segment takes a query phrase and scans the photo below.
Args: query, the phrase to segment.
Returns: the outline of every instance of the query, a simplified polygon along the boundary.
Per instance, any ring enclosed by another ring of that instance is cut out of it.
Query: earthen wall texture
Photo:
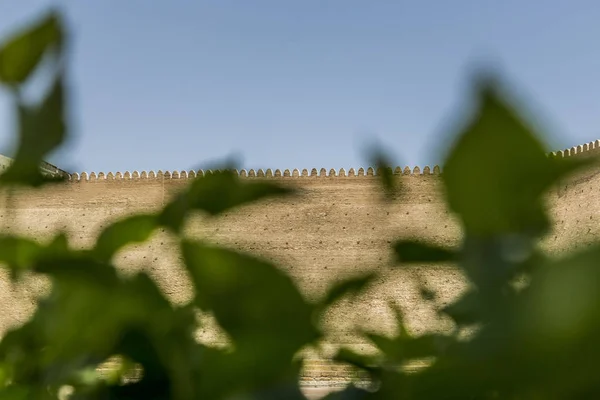
[[[390,244],[398,238],[419,237],[441,245],[458,245],[461,238],[460,225],[445,206],[442,182],[439,175],[428,168],[396,176],[402,186],[398,198],[386,203],[378,177],[366,174],[315,174],[288,172],[267,177],[252,172],[241,179],[267,179],[299,189],[300,194],[294,198],[269,200],[241,208],[216,218],[196,214],[186,227],[186,234],[274,260],[291,275],[307,298],[316,299],[323,295],[328,286],[337,280],[371,270],[379,270],[380,277],[365,294],[354,300],[342,301],[328,314],[324,324],[332,349],[343,344],[361,351],[370,351],[368,344],[355,333],[357,328],[374,328],[381,333],[394,333],[395,324],[388,301],[396,302],[404,309],[408,325],[415,333],[450,327],[449,321],[440,320],[431,305],[421,300],[417,285],[426,284],[437,292],[436,306],[446,304],[458,296],[465,287],[465,281],[459,272],[450,266],[423,265],[406,268],[394,265]],[[187,174],[134,174],[116,176],[74,175],[71,181],[40,190],[22,189],[2,193],[0,208],[0,225],[5,232],[14,232],[44,241],[59,231],[68,232],[74,246],[84,248],[92,245],[101,229],[117,219],[134,213],[158,210],[176,193],[191,183]],[[553,230],[541,244],[553,254],[558,254],[573,245],[581,246],[600,236],[600,169],[592,168],[561,183],[549,192],[547,198],[554,224]],[[177,240],[165,232],[158,232],[149,242],[130,246],[117,255],[116,263],[124,274],[146,269],[175,304],[191,299],[192,292],[177,252]],[[34,310],[36,298],[48,287],[42,278],[33,278],[18,286],[10,284],[6,273],[0,274],[0,333],[26,319]],[[599,149],[592,143],[558,156],[595,156]],[[207,327],[198,334],[202,340],[218,342],[223,339],[207,318]]]

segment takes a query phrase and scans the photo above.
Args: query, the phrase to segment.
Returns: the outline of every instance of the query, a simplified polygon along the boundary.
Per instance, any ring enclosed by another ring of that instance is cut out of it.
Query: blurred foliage
[[[57,399],[60,391],[69,386],[71,399],[303,399],[298,378],[303,363],[297,352],[323,338],[318,320],[337,300],[358,294],[378,276],[374,273],[339,282],[318,302],[306,301],[288,275],[268,261],[183,236],[183,227],[192,211],[213,216],[264,198],[295,195],[292,191],[267,181],[242,181],[226,170],[197,178],[158,213],[133,215],[106,227],[91,250],[75,250],[62,232],[45,245],[11,234],[0,236],[0,259],[17,282],[25,272],[48,276],[52,285],[50,293],[41,299],[33,316],[26,323],[9,331],[0,341],[0,399]],[[596,244],[558,259],[543,254],[538,243],[551,226],[543,200],[546,190],[570,173],[589,164],[581,159],[548,157],[541,137],[500,94],[499,84],[488,78],[477,81],[478,106],[449,149],[442,178],[449,207],[463,224],[462,244],[457,248],[446,248],[418,239],[396,241],[391,247],[403,269],[415,264],[451,264],[466,275],[470,284],[462,297],[438,311],[456,322],[451,333],[414,336],[404,324],[401,310],[393,305],[399,329],[393,338],[366,331],[363,336],[381,350],[379,356],[365,356],[342,348],[335,358],[366,370],[373,381],[368,389],[351,386],[327,397],[333,399],[586,399],[600,397],[600,374],[596,370],[600,349],[595,343],[600,334],[600,246]],[[39,171],[40,162],[66,139],[67,131],[64,59],[65,30],[59,14],[51,13],[7,40],[0,48],[0,80],[12,93],[19,124],[19,142],[14,163],[0,179],[1,184],[39,186],[49,181]],[[167,229],[179,239],[181,255],[195,291],[191,303],[174,307],[145,272],[123,278],[111,262],[116,252],[130,244],[144,242],[158,229]],[[198,343],[193,336],[199,326],[196,310],[210,311],[232,342],[229,347],[217,348]],[[48,63],[52,82],[46,95],[36,105],[24,105],[19,89],[44,61]],[[383,156],[374,155],[387,198],[393,201],[395,190],[402,190]],[[118,356],[120,368],[105,376],[97,372],[99,365]],[[123,379],[136,367],[142,372],[139,379]],[[435,299],[435,293],[423,288],[423,302]],[[406,369],[418,360],[428,360],[421,369]]]

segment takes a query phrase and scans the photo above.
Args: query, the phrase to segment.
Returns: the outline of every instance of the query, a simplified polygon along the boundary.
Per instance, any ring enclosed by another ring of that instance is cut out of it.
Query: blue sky
[[[73,34],[70,73],[73,124],[71,144],[49,159],[70,171],[187,170],[234,156],[245,168],[345,168],[367,166],[364,144],[377,139],[400,165],[431,165],[440,161],[439,142],[456,110],[461,110],[467,96],[469,67],[482,60],[500,69],[520,99],[529,104],[533,118],[548,131],[552,148],[560,148],[600,139],[600,1],[436,0],[405,1],[397,0],[77,0],[55,1],[31,0],[0,0],[0,38],[54,3],[62,6]],[[0,148],[5,148],[12,134],[7,94],[0,93]]]

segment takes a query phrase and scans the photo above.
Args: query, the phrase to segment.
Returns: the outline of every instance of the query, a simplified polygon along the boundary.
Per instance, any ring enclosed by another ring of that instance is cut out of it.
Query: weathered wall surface
[[[549,199],[549,203],[552,208],[552,215],[554,219],[554,230],[548,237],[544,244],[551,252],[558,253],[566,248],[573,249],[581,248],[591,242],[600,239],[600,165],[596,164],[591,167],[570,177],[565,181],[560,183],[552,192]],[[569,153],[565,152],[564,156],[573,156],[600,159],[600,141],[570,149]]]
[[[356,340],[347,334],[353,324],[380,322],[391,329],[386,302],[388,298],[399,298],[415,304],[417,293],[401,270],[387,268],[390,261],[389,242],[396,237],[420,235],[440,243],[456,242],[460,236],[458,228],[445,209],[440,195],[441,185],[437,175],[410,174],[402,177],[403,196],[392,204],[384,203],[379,181],[376,176],[248,177],[244,179],[271,179],[300,189],[301,193],[297,198],[261,202],[214,219],[208,219],[200,215],[192,219],[187,227],[188,234],[246,251],[259,254],[276,261],[291,274],[308,298],[317,298],[335,280],[374,268],[382,270],[382,280],[369,298],[338,312],[341,318],[331,317],[337,339],[347,343]],[[68,232],[75,246],[86,247],[92,245],[99,231],[110,222],[131,213],[158,210],[175,193],[189,183],[188,179],[163,176],[147,178],[80,179],[40,191],[15,192],[12,203],[6,200],[0,222],[6,229],[43,240],[59,230]],[[190,299],[191,293],[176,254],[176,242],[168,234],[160,233],[147,244],[129,247],[118,256],[117,264],[125,270],[148,269],[174,303]],[[0,292],[2,299],[2,327],[23,319],[32,303],[21,304],[19,293],[8,299],[9,288],[4,280]],[[430,278],[444,283],[443,292],[456,293],[456,277],[453,272],[442,269]],[[418,327],[425,327],[430,317],[414,304],[414,312],[409,313]]]
[[[301,189],[301,195],[295,198],[261,202],[211,220],[199,215],[191,220],[186,230],[191,235],[264,256],[277,262],[288,271],[308,298],[318,298],[335,280],[375,268],[381,272],[381,278],[358,302],[340,304],[327,318],[326,324],[332,343],[354,344],[358,349],[369,350],[353,332],[356,327],[379,326],[383,332],[392,332],[395,327],[387,302],[391,300],[403,305],[409,325],[417,332],[433,328],[437,318],[431,307],[420,300],[416,283],[418,279],[438,290],[437,304],[447,303],[457,296],[464,287],[463,278],[454,270],[448,267],[400,269],[391,267],[390,241],[403,237],[419,236],[440,244],[457,244],[460,239],[460,227],[445,207],[441,182],[438,173],[427,168],[422,172],[417,169],[397,175],[403,186],[402,195],[392,203],[385,203],[378,178],[370,171],[326,174],[290,172],[267,174],[251,172],[242,179],[269,179]],[[15,191],[11,197],[3,193],[0,215],[0,225],[3,229],[43,240],[60,230],[68,232],[75,246],[89,247],[101,229],[112,221],[132,213],[158,210],[175,193],[190,183],[186,173],[135,174],[122,176],[74,175],[70,182],[44,189]],[[593,169],[560,184],[547,195],[555,227],[543,245],[556,254],[575,241],[582,241],[600,236],[600,170]],[[147,269],[174,303],[190,300],[191,290],[177,255],[175,238],[159,232],[150,242],[127,248],[118,255],[117,265],[124,271]],[[12,287],[5,276],[0,276],[0,332],[25,319],[34,309],[33,299],[43,288],[43,281],[34,281],[24,286]],[[595,156],[600,150],[599,142],[560,152],[558,156]],[[209,328],[203,337],[218,340]]]

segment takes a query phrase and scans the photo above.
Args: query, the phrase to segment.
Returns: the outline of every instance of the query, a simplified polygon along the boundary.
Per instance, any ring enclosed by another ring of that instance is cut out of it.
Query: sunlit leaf
[[[143,242],[149,238],[157,226],[157,219],[155,215],[149,214],[140,214],[127,217],[112,224],[108,227],[104,229],[97,239],[94,251],[97,257],[101,260],[106,261],[110,261],[117,251],[129,244]]]
[[[67,131],[67,125],[65,111],[65,96],[62,76],[58,76],[47,96],[39,107],[33,106],[18,105],[19,119],[19,130],[20,134],[18,148],[14,161],[0,177],[0,183],[8,183],[38,186],[49,181],[55,181],[64,179],[64,177],[52,177],[42,174],[40,166],[45,156],[58,147],[64,141]]]
[[[83,367],[91,368],[112,354],[125,354],[143,364],[146,380],[135,385],[137,393],[149,394],[149,387],[153,387],[154,393],[171,392],[172,383],[183,388],[185,380],[190,381],[190,347],[196,346],[192,336],[195,318],[192,310],[174,310],[155,285],[146,275],[142,274],[123,280],[110,273],[110,269],[94,265],[94,259],[75,258],[70,260],[56,260],[56,264],[44,263],[44,267],[53,279],[53,292],[51,296],[43,300],[31,321],[7,336],[0,346],[0,357],[18,350],[20,357],[18,374],[26,373],[30,370],[36,371],[48,383],[75,379]],[[136,353],[142,342],[139,335],[132,341],[126,341],[132,332],[138,332],[144,338],[150,339],[150,347],[159,354],[152,359],[149,349]],[[185,397],[172,396],[171,398],[191,398]],[[44,347],[41,353],[39,347]]]
[[[297,351],[318,339],[321,335],[312,322],[314,308],[301,295],[289,276],[270,263],[244,254],[194,241],[182,241],[182,253],[195,289],[196,304],[206,311],[211,311],[219,324],[231,338],[235,350],[226,358],[211,368],[212,374],[227,382],[233,379],[251,386],[287,384],[297,386],[297,367],[291,362]],[[261,364],[261,368],[254,367]]]
[[[317,333],[311,322],[313,307],[306,302],[290,278],[275,266],[265,261],[227,249],[211,246],[202,242],[182,241],[182,253],[195,288],[198,305],[212,311],[221,326],[237,341],[259,340],[258,335],[263,335],[265,340],[270,338],[272,346],[282,346],[286,348],[295,349],[317,338]]]
[[[540,136],[516,108],[500,95],[500,87],[490,80],[482,80],[478,95],[479,104],[473,117],[459,134],[446,159],[443,178],[450,208],[458,214],[467,230],[478,235],[513,232],[543,233],[549,228],[549,221],[541,202],[542,193],[558,179],[584,163],[579,161],[554,159],[546,156],[547,151],[539,140]]]
[[[31,268],[42,250],[42,246],[34,241],[32,240],[11,236],[0,236],[0,262],[7,264],[8,267],[16,271],[21,271]]]
[[[13,35],[0,46],[0,81],[9,84],[19,84],[24,82],[31,74],[49,49],[58,48],[62,45],[63,37],[61,22],[59,16],[55,13],[51,13],[29,27]]]

